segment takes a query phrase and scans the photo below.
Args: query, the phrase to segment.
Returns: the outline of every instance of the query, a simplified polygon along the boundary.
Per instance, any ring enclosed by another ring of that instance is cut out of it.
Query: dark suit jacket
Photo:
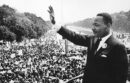
[[[128,65],[127,56],[126,50],[123,44],[122,44],[116,39],[112,36],[106,40],[107,47],[105,48],[100,48],[99,51],[96,52],[94,49],[95,43],[97,40],[97,38],[93,36],[82,35],[76,34],[76,33],[62,27],[58,32],[62,36],[75,44],[88,47],[87,61],[84,73],[83,82],[84,83],[125,83],[127,78]]]

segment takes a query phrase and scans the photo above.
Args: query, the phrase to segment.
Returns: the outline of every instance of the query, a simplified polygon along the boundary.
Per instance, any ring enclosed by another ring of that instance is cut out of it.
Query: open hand
[[[49,6],[49,10],[48,11],[50,15],[50,20],[52,24],[53,24],[57,23],[55,21],[54,11],[52,6]]]

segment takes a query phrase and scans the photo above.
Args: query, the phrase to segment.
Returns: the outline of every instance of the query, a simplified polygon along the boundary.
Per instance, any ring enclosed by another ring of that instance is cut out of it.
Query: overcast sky
[[[52,5],[55,11],[55,13],[56,19],[58,23],[64,23],[76,21],[81,20],[87,18],[95,17],[97,13],[101,12],[105,12],[112,13],[123,11],[129,11],[130,9],[130,0],[0,0],[0,6],[4,4],[8,5],[13,8],[20,12],[28,12],[33,13],[40,17],[41,17],[45,20],[49,20],[49,16],[47,10],[49,5]]]

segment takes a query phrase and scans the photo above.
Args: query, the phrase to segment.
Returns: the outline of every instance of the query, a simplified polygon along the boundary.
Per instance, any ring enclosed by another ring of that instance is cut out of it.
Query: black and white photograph
[[[130,83],[130,0],[0,0],[0,83]]]

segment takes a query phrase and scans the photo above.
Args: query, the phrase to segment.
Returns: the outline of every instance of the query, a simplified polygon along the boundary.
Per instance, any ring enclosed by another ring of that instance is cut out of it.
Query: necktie
[[[96,52],[97,49],[101,40],[101,38],[98,38],[95,44],[95,48],[94,51]]]

